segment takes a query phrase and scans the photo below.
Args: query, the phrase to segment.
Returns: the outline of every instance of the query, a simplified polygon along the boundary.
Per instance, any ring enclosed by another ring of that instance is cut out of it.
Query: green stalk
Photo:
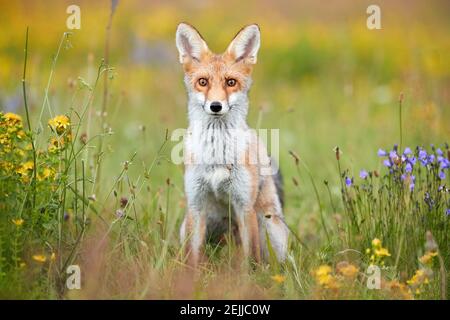
[[[29,29],[27,26],[26,33],[26,38],[24,52],[24,64],[22,82],[22,87],[24,102],[24,107],[25,107],[27,123],[32,147],[33,159],[33,178],[32,183],[33,195],[32,208],[34,212],[36,201],[36,191],[37,169],[36,152],[35,147],[32,130],[27,100],[26,87],[26,72],[28,53],[28,39]]]

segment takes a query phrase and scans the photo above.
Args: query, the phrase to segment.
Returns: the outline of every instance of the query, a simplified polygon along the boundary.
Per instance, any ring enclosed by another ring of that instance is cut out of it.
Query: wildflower
[[[405,167],[405,172],[410,173],[411,173],[413,168],[412,169],[412,165],[408,162]]]
[[[426,265],[430,265],[432,262],[434,257],[437,256],[437,252],[427,252],[426,254],[419,258],[419,260],[422,264]]]
[[[408,155],[412,154],[412,152],[410,148],[408,147],[406,147],[403,153],[404,155]]]
[[[415,294],[420,294],[420,290],[419,288],[423,285],[429,284],[430,280],[430,278],[433,274],[432,270],[430,269],[422,269],[424,268],[416,270],[415,274],[408,280],[405,282],[413,289],[415,289]]]
[[[436,154],[438,154],[438,156],[443,156],[443,153],[441,149],[439,148],[436,149]]]
[[[386,286],[392,294],[393,294],[397,297],[404,299],[409,300],[413,299],[411,292],[406,285],[397,281],[393,280],[386,283]]]
[[[271,279],[277,283],[279,284],[283,283],[286,279],[286,277],[282,275],[278,274],[277,275],[271,276]]]
[[[22,226],[22,225],[24,222],[24,220],[20,218],[18,219],[12,219],[12,223],[16,225],[18,227]]]
[[[384,257],[391,256],[391,255],[387,249],[385,248],[378,248],[380,249],[375,249],[375,251],[374,252],[377,257]]]
[[[383,165],[389,168],[393,165],[392,164],[390,160],[386,159],[383,161]]]
[[[330,266],[326,265],[322,265],[317,268],[317,269],[313,271],[313,274],[317,283],[321,286],[325,287],[326,288],[337,288],[338,286],[336,279],[333,275],[331,275],[332,270]]]
[[[337,271],[345,277],[348,278],[353,278],[358,274],[359,270],[360,269],[355,266],[345,261],[341,262],[337,265]]]
[[[377,153],[378,155],[378,156],[382,157],[387,156],[387,152],[385,150],[381,149],[379,149]]]
[[[372,246],[375,247],[381,247],[381,240],[377,238],[374,238],[372,241]]]
[[[56,259],[56,255],[53,251],[50,257],[50,260],[53,261],[57,260]]]
[[[55,173],[55,171],[53,169],[49,168],[44,168],[42,172],[38,174],[38,180],[45,180],[54,177]]]
[[[444,180],[446,177],[445,172],[442,170],[440,170],[438,175],[441,180]]]
[[[29,177],[33,171],[34,167],[34,163],[31,161],[29,161],[24,163],[15,171],[23,178],[21,179],[25,182],[27,182]]]
[[[68,117],[64,115],[58,115],[48,121],[48,124],[51,129],[59,135],[61,135],[66,132],[69,130],[67,130],[70,126],[70,121]]]
[[[348,177],[345,178],[345,183],[347,187],[350,187],[352,185],[353,181],[353,179],[351,179]]]
[[[5,121],[3,122],[7,125],[5,126],[13,127],[17,127],[22,125],[22,119],[19,115],[12,113],[9,112],[5,114],[4,113],[3,117]]]
[[[450,216],[450,208],[447,208],[445,211],[446,215],[449,216]]]
[[[45,263],[47,259],[45,255],[34,255],[32,256],[33,260],[35,260],[37,262],[41,263]]]
[[[360,178],[362,179],[366,179],[368,176],[368,172],[364,170],[361,170],[360,173]]]
[[[418,155],[419,160],[423,166],[426,166],[428,163],[427,155],[426,151],[421,149],[419,152],[419,157]]]
[[[115,214],[117,218],[122,218],[125,214],[123,210],[121,209],[117,209],[119,210],[116,210]]]

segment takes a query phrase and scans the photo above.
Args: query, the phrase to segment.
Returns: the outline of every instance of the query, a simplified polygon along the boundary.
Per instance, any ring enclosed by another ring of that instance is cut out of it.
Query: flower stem
[[[26,89],[26,72],[28,52],[28,40],[29,28],[27,27],[26,31],[26,35],[24,53],[24,64],[22,82],[22,87],[24,102],[24,107],[25,107],[27,123],[29,131],[29,135],[31,142],[33,157],[33,177],[32,184],[33,194],[32,209],[34,210],[36,202],[36,191],[37,169],[36,152],[35,147],[32,130],[27,100]]]

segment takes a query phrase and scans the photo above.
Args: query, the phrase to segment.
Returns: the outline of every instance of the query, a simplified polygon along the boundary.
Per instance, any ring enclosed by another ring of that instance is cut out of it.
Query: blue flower
[[[413,168],[411,164],[411,163],[408,162],[405,167],[405,172],[410,173],[412,172]]]
[[[410,192],[414,191],[415,185],[415,184],[413,181],[411,184],[410,182],[409,188]]]
[[[396,152],[397,151],[390,151],[389,154],[389,158],[392,160],[394,160],[398,158],[398,156]]]
[[[383,161],[384,166],[388,167],[389,169],[392,165],[392,164],[390,160],[387,159]]]
[[[450,216],[450,208],[447,208],[446,211],[445,211],[447,216]]]
[[[421,149],[419,152],[419,153],[418,157],[422,165],[425,166],[428,164],[428,159],[427,154],[425,150]]]
[[[408,155],[413,153],[412,152],[410,148],[408,147],[406,147],[403,153],[404,155]]]
[[[381,149],[379,149],[377,153],[378,155],[378,156],[382,157],[387,156],[387,152],[385,150]]]
[[[427,154],[425,150],[421,149],[419,152],[419,160],[426,160]]]
[[[428,158],[429,163],[434,163],[435,159],[435,155],[434,154],[430,154]]]
[[[443,170],[440,170],[439,173],[439,177],[442,181],[443,180],[447,177],[446,176]]]
[[[366,179],[368,176],[368,172],[364,170],[361,170],[360,173],[360,175],[359,175],[361,179]]]
[[[440,166],[442,170],[447,169],[449,169],[450,167],[450,161],[448,159],[441,157],[443,158],[439,161],[439,160],[438,158],[439,164],[440,162]]]
[[[353,181],[354,180],[348,177],[345,178],[345,183],[347,187],[350,187],[352,185]]]
[[[439,147],[436,151],[436,152],[439,156],[443,156],[443,153],[441,149]]]
[[[417,161],[416,157],[410,157],[412,158],[408,158],[407,161],[413,166],[415,165]]]

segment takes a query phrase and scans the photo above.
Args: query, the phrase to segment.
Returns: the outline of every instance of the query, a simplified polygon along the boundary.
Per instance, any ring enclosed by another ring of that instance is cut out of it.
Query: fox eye
[[[199,85],[203,87],[207,86],[208,84],[208,80],[205,78],[200,78],[198,81]]]
[[[236,84],[236,80],[231,78],[229,79],[227,79],[226,82],[227,86],[232,87],[234,87]]]

